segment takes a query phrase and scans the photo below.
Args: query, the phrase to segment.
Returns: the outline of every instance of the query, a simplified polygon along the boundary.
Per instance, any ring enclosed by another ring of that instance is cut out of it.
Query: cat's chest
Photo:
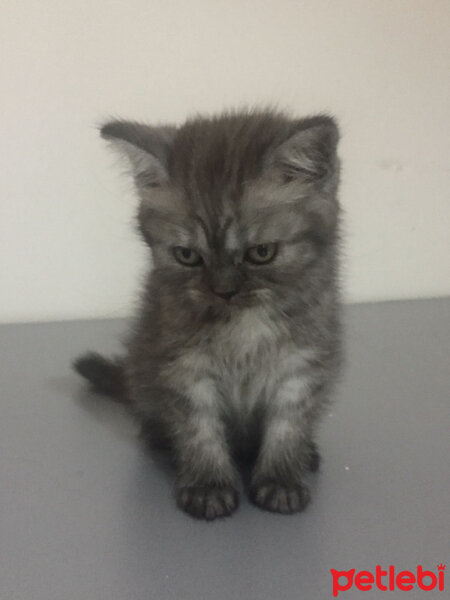
[[[225,411],[233,410],[241,415],[250,415],[252,410],[256,405],[267,402],[276,392],[277,387],[286,375],[294,372],[303,365],[309,351],[296,348],[286,327],[277,321],[267,311],[254,309],[243,312],[233,319],[212,330],[192,348],[181,355],[166,372],[170,385],[186,396],[199,408],[213,404],[221,405]]]
[[[222,324],[212,331],[209,339],[207,350],[217,365],[230,370],[245,369],[261,360],[273,352],[283,335],[283,327],[277,323],[269,312],[263,309],[249,309],[240,313],[228,322]]]
[[[284,330],[266,311],[257,309],[244,312],[237,318],[222,326],[211,338],[208,350],[210,358],[210,365],[220,396],[225,403],[230,404],[240,411],[245,410],[250,410],[259,402],[264,400],[271,387],[276,376],[280,350],[286,343],[286,338]]]

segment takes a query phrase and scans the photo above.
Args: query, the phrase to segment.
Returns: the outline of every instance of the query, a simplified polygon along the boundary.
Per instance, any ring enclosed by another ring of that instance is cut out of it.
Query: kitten
[[[124,358],[116,362],[91,353],[78,359],[74,367],[97,391],[127,400],[153,443],[170,449],[177,469],[176,490],[177,505],[194,517],[210,519],[230,515],[238,506],[236,486],[239,456],[253,459],[248,491],[252,502],[264,509],[281,513],[300,512],[309,501],[309,490],[303,479],[306,471],[318,469],[319,455],[314,441],[318,419],[327,401],[340,361],[339,297],[337,287],[338,206],[337,193],[339,170],[337,154],[338,130],[333,118],[322,116],[293,120],[280,113],[269,111],[245,111],[189,120],[181,127],[155,127],[127,121],[113,121],[103,126],[100,134],[129,159],[140,200],[138,219],[140,232],[151,250],[154,266],[148,278],[141,307]]]

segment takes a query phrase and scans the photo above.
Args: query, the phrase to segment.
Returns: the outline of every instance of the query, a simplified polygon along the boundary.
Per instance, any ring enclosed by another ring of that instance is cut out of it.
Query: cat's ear
[[[319,182],[324,181],[335,172],[337,165],[337,158],[336,154],[339,135],[337,124],[333,118],[326,116],[318,116],[301,120],[295,123],[291,135],[274,152],[271,162],[281,173],[284,181],[288,182],[296,179],[307,182]]]
[[[168,126],[154,127],[134,122],[117,120],[109,122],[103,125],[100,130],[102,137],[110,142],[120,153],[129,159],[137,185],[141,188],[156,187],[168,179],[168,163],[176,128]]]

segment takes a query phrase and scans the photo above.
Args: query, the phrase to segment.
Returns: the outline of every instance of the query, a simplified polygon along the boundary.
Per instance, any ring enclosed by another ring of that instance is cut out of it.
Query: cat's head
[[[208,307],[225,314],[244,306],[280,301],[295,289],[301,289],[303,275],[335,242],[338,214],[337,189],[339,168],[336,153],[338,131],[334,120],[326,115],[297,120],[290,119],[282,114],[267,111],[229,113],[213,118],[196,118],[179,127],[155,127],[127,121],[113,121],[103,126],[100,133],[129,158],[140,199],[139,228],[145,240],[151,248],[158,281],[168,293],[200,310]]]

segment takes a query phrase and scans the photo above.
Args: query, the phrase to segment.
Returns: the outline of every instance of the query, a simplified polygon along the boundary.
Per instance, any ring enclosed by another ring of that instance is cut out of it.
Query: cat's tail
[[[91,385],[92,390],[96,393],[109,396],[116,400],[124,403],[128,403],[127,395],[125,371],[123,363],[120,359],[108,359],[97,353],[91,352],[81,356],[74,361],[73,368],[83,377],[88,380]]]

